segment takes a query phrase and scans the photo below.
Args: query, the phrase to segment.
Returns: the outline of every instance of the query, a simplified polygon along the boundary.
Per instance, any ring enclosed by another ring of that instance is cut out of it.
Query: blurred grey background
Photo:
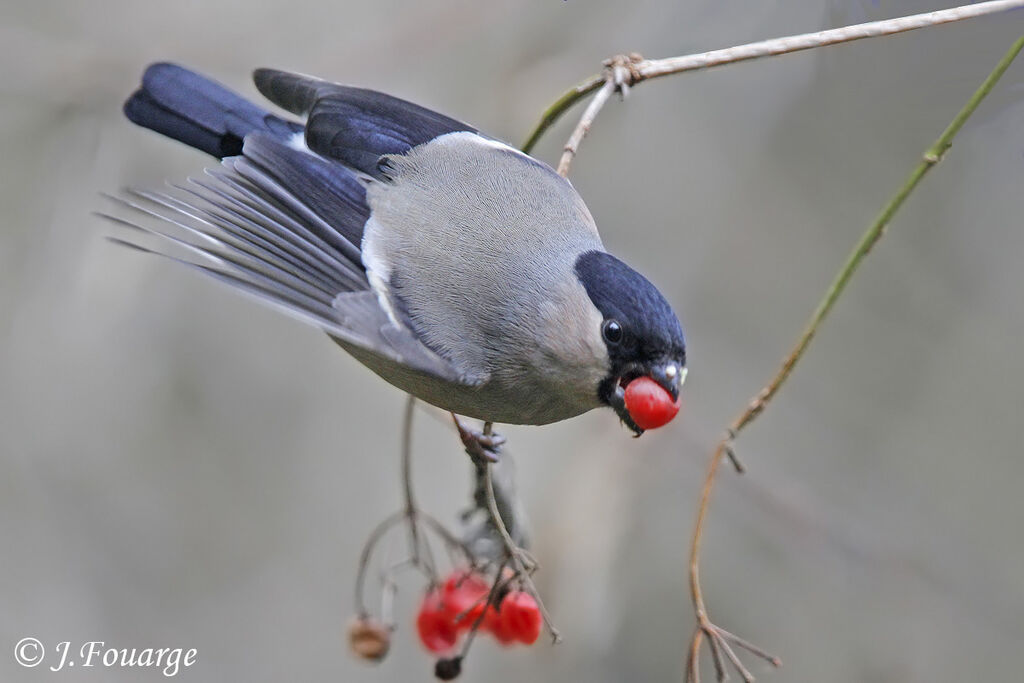
[[[391,657],[375,668],[349,658],[344,640],[358,550],[374,523],[399,507],[398,452],[402,398],[319,334],[170,263],[122,250],[101,239],[111,228],[88,213],[106,205],[97,194],[127,185],[154,187],[198,172],[212,160],[125,122],[119,107],[151,60],[179,60],[255,97],[248,75],[256,65],[292,69],[399,94],[519,143],[547,103],[618,51],[668,56],[939,8],[943,3],[742,0],[338,2],[138,1],[4,2],[0,10],[0,203],[0,681],[162,681],[158,670],[23,668],[14,664],[13,645],[27,635],[45,643],[105,641],[108,647],[196,647],[199,661],[177,678],[198,681],[429,681],[431,664],[411,629],[420,583],[402,583],[399,629]],[[467,662],[464,681],[680,681],[692,622],[684,563],[706,461],[717,435],[774,370],[862,230],[1024,27],[1019,13],[645,83],[601,114],[571,173],[612,250],[652,277],[682,314],[692,362],[683,415],[670,426],[634,441],[607,410],[544,428],[505,427],[543,568],[538,580],[566,642],[507,652],[481,641]],[[1019,680],[1024,626],[1024,460],[1019,442],[1024,326],[1024,63],[1017,63],[903,210],[778,400],[738,444],[749,474],[723,472],[710,514],[702,570],[712,618],[784,658],[780,672],[749,662],[764,681],[902,681]],[[425,508],[452,523],[469,495],[469,471],[451,430],[421,415],[416,426],[416,485]],[[535,154],[553,163],[573,123],[568,119],[547,135]]]

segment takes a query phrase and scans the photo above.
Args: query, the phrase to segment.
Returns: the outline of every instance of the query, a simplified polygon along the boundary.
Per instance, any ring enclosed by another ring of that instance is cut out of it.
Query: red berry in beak
[[[666,390],[650,377],[642,376],[633,380],[626,386],[624,398],[626,407],[635,424],[643,429],[653,429],[663,426],[672,420],[679,411],[680,403],[678,399],[674,401],[671,396]]]

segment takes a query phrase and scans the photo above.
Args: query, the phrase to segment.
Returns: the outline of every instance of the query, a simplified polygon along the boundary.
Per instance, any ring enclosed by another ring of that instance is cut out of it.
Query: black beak
[[[612,407],[620,419],[628,428],[634,432],[634,436],[638,437],[643,434],[645,430],[641,428],[634,422],[627,409],[625,403],[625,389],[621,382],[615,381],[613,386],[606,396],[606,400],[609,406]]]
[[[650,369],[649,376],[668,392],[674,401],[678,401],[681,386],[687,370],[675,361],[668,361],[655,365]]]

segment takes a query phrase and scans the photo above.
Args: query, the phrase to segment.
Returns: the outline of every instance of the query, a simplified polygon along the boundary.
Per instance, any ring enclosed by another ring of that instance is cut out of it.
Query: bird
[[[128,229],[129,237],[109,236],[119,244],[171,258],[326,332],[344,350],[390,384],[436,407],[488,423],[542,425],[563,420],[608,406],[636,436],[674,417],[687,367],[683,330],[674,309],[648,279],[605,250],[591,213],[571,183],[546,164],[465,123],[388,94],[263,67],[252,72],[256,90],[288,115],[274,113],[214,80],[182,66],[163,62],[150,65],[122,109],[130,121],[220,159],[219,164],[165,192],[127,189],[128,197],[108,196],[133,217],[107,212],[100,214]],[[644,396],[629,405],[631,386],[648,389]],[[650,406],[668,418],[650,419]]]

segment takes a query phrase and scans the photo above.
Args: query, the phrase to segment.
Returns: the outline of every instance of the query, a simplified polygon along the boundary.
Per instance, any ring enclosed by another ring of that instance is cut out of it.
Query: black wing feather
[[[255,134],[246,142],[245,156],[257,164],[292,194],[301,197],[303,204],[331,226],[323,235],[326,240],[358,262],[364,226],[370,214],[364,185],[351,174],[339,169],[337,163],[294,149],[262,134]]]
[[[254,74],[254,81],[260,92],[271,101],[294,114],[307,116],[306,143],[313,152],[338,160],[371,176],[379,178],[383,175],[376,165],[380,157],[389,154],[404,154],[411,148],[448,133],[463,131],[477,133],[476,128],[410,102],[371,90],[340,85],[305,76],[268,69],[258,69]]]

